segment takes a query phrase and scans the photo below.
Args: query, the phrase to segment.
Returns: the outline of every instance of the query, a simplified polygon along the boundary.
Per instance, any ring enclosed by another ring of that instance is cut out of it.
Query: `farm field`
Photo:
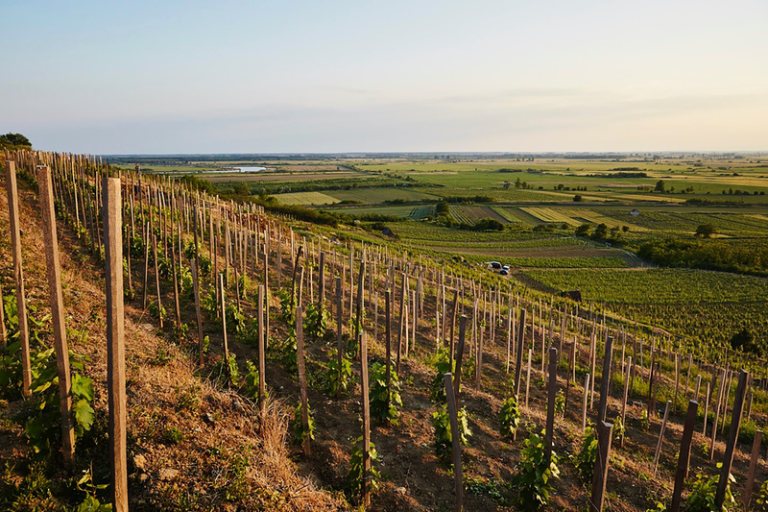
[[[321,205],[339,203],[342,200],[320,192],[298,192],[296,193],[289,193],[277,194],[274,196],[281,204],[296,205]]]
[[[768,317],[763,309],[768,302],[768,278],[748,276],[736,276],[730,273],[683,269],[667,269],[654,268],[626,270],[525,270],[526,275],[555,290],[581,290],[584,301],[596,305],[605,304],[607,308],[643,322],[657,325],[678,334],[692,337],[707,345],[712,342],[723,343],[733,332],[733,326],[750,325],[760,337],[768,336]]]
[[[376,204],[395,201],[404,202],[435,201],[439,196],[411,190],[406,188],[365,188],[363,189],[332,191],[326,193],[340,201],[356,201],[362,204]]]

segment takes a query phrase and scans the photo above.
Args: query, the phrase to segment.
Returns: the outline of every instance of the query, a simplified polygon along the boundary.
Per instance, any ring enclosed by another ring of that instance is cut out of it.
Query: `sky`
[[[765,0],[527,1],[341,1],[135,1],[127,2],[0,0],[0,133],[23,132],[38,149],[103,154],[469,151],[547,152],[576,151],[768,151],[768,4]]]

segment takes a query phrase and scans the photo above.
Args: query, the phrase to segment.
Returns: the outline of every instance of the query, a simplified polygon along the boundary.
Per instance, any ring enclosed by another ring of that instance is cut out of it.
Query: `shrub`
[[[396,372],[391,368],[390,385],[388,390],[386,383],[386,367],[383,363],[376,362],[371,366],[369,375],[370,387],[370,412],[373,419],[380,423],[396,423],[399,414],[397,408],[403,404],[400,394],[400,384]]]
[[[452,449],[452,434],[450,422],[450,417],[446,405],[442,405],[432,415],[432,423],[434,431],[434,440],[433,445],[435,453],[442,462],[449,463],[451,459]],[[458,413],[458,425],[460,441],[461,445],[467,445],[468,439],[472,434],[468,424],[466,411],[462,408]]]
[[[453,375],[455,368],[455,359],[452,366],[450,363],[448,349],[446,348],[441,348],[438,352],[433,363],[436,373],[433,379],[432,387],[430,395],[431,400],[435,403],[441,404],[445,402],[446,398],[444,384],[444,374],[449,372]]]
[[[308,430],[305,432],[303,425],[303,410],[302,405],[300,402],[294,410],[293,418],[291,422],[291,430],[293,434],[293,439],[296,444],[299,445],[303,444],[306,439],[314,440],[315,438],[314,434],[315,428],[314,420],[311,408],[307,404],[308,412]]]
[[[718,510],[715,504],[715,495],[719,479],[719,475],[715,475],[711,477],[707,477],[701,473],[698,473],[692,486],[691,491],[686,502],[686,512],[709,512]],[[731,491],[731,484],[736,481],[732,474],[729,475],[725,498],[722,510],[726,511],[728,506],[737,503]],[[716,468],[720,469],[722,464],[718,463]]]
[[[563,414],[565,410],[565,398],[564,391],[561,389],[557,391],[555,398],[555,414]]]
[[[339,368],[338,353],[335,348],[330,351],[325,382],[325,391],[330,397],[334,397],[339,393],[347,392],[352,373],[351,368],[351,361],[343,356],[341,360],[341,366]]]
[[[251,361],[246,361],[246,370],[244,387],[242,391],[244,395],[250,399],[255,401],[259,399],[259,391],[260,373],[258,368],[255,363]],[[265,386],[265,398],[268,398],[268,394]]]
[[[363,477],[363,457],[362,436],[354,442],[351,452],[350,469],[347,478],[348,497],[351,499],[359,495],[362,487]],[[371,490],[378,490],[378,481],[380,475],[374,464],[380,458],[375,446],[371,441],[368,448],[368,455],[371,461],[370,473],[368,481]]]
[[[521,415],[517,402],[516,397],[512,395],[504,401],[500,413],[500,432],[503,437],[510,439],[514,437],[519,426]]]
[[[319,340],[324,338],[326,334],[326,324],[329,316],[327,310],[325,309],[320,310],[315,304],[311,303],[306,305],[305,309],[304,326],[304,332],[307,339],[314,340]]]
[[[588,483],[592,480],[598,449],[598,441],[593,428],[589,427],[582,437],[582,446],[580,452],[572,457],[572,461],[577,472],[583,483]]]
[[[555,453],[551,452],[551,461],[548,463],[545,457],[545,442],[542,435],[532,432],[524,442],[524,447],[521,454],[521,460],[516,467],[517,471],[512,480],[512,484],[518,490],[517,503],[521,510],[537,510],[548,503],[550,494],[554,487],[552,481],[559,477],[559,469],[557,465],[557,457]]]

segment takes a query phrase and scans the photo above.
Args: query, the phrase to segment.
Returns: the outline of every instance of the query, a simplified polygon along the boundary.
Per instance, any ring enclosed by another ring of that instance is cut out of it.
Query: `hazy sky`
[[[96,153],[311,152],[374,151],[533,151],[768,150],[768,4],[765,0],[567,1],[280,1],[158,1],[102,2],[3,0],[0,37],[0,132],[24,132],[39,149]]]

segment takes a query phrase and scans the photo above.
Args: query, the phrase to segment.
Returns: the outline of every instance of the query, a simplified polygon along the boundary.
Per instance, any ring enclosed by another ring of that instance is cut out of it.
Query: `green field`
[[[296,193],[287,193],[274,195],[275,197],[281,204],[296,205],[317,205],[332,204],[340,202],[340,200],[320,192],[298,192]]]

